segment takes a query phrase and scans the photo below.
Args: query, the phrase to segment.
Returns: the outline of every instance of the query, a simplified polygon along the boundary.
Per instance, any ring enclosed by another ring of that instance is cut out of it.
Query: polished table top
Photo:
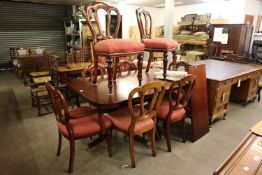
[[[207,79],[221,81],[232,78],[238,76],[246,74],[254,71],[261,70],[262,70],[262,66],[251,64],[243,64],[230,62],[214,60],[210,59],[208,60],[203,60],[192,62],[189,63],[192,65],[196,65],[205,64],[206,66],[206,75]]]
[[[135,88],[139,86],[139,83],[137,77],[137,71],[132,71],[130,72],[123,72],[117,76],[116,81],[113,82],[113,94],[109,96],[108,83],[107,78],[102,79],[101,76],[98,80],[96,85],[93,85],[91,80],[84,81],[81,79],[72,80],[65,83],[71,88],[71,89],[80,95],[88,101],[88,102],[97,107],[106,108],[111,108],[119,106],[127,101],[129,93]],[[156,79],[154,79],[154,69],[151,69],[147,74],[143,68],[143,75],[142,85],[152,81],[160,81]]]

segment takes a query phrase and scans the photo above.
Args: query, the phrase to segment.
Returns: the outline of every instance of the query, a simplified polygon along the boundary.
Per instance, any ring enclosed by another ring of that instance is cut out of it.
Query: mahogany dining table
[[[127,106],[128,98],[129,93],[135,88],[139,86],[139,81],[137,77],[137,71],[131,71],[129,72],[123,72],[117,75],[116,79],[113,83],[112,94],[109,94],[108,87],[108,82],[106,77],[102,78],[103,77],[98,77],[97,83],[95,84],[90,80],[77,79],[68,81],[67,80],[66,84],[71,90],[86,100],[88,103],[97,108],[100,120],[103,118],[103,114],[111,111],[120,107]],[[197,140],[204,135],[209,131],[209,124],[205,125],[201,125],[196,127],[193,126],[193,141]],[[147,73],[143,68],[142,75],[143,79],[142,80],[142,85],[154,81],[163,81],[165,80],[154,79],[154,69],[150,69]],[[197,116],[191,121],[195,122],[192,125],[200,123],[204,120],[202,116],[198,117]]]

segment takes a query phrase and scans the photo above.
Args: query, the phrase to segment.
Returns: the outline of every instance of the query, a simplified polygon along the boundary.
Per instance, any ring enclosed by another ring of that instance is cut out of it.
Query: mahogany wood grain
[[[196,76],[194,87],[191,97],[192,118],[192,140],[195,141],[203,136],[207,133],[209,132],[209,127],[208,106],[207,86],[206,79],[206,67],[203,63],[202,65],[192,66],[188,67],[190,73]]]

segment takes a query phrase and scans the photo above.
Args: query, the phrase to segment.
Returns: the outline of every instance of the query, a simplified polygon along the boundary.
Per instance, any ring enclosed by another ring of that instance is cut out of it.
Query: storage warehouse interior
[[[223,175],[262,174],[262,104],[260,100],[262,85],[262,0],[107,0],[103,1],[83,0],[2,0],[0,4],[0,93],[0,144],[0,174],[7,175],[46,175],[72,174],[113,175],[154,174],[177,175]]]

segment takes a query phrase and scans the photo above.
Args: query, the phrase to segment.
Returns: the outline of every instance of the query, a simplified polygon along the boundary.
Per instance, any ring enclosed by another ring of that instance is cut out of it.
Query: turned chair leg
[[[171,143],[170,128],[170,123],[166,123],[165,126],[166,124],[165,129],[166,140],[167,144],[168,152],[171,152]]]
[[[107,147],[108,153],[110,158],[111,156],[112,158],[112,130],[110,130],[106,132]]]
[[[154,127],[151,133],[151,144],[152,154],[155,158],[156,154],[156,150],[155,139],[155,132],[156,128]]]
[[[153,52],[150,52],[148,60],[147,69],[146,67],[146,72],[148,72],[150,68],[151,63],[153,58]]]
[[[130,155],[132,167],[135,168],[136,166],[135,160],[134,149],[134,136],[133,135],[129,135],[129,141]]]
[[[69,167],[68,171],[70,174],[73,170],[75,155],[75,141],[73,140],[69,140],[70,144],[70,152]]]
[[[62,140],[62,136],[58,131],[58,137],[59,135],[58,140],[58,145],[57,152],[57,156],[60,156],[61,150]]]
[[[181,134],[183,143],[187,142],[186,141],[186,137],[185,126],[185,120],[184,118],[181,122]]]

